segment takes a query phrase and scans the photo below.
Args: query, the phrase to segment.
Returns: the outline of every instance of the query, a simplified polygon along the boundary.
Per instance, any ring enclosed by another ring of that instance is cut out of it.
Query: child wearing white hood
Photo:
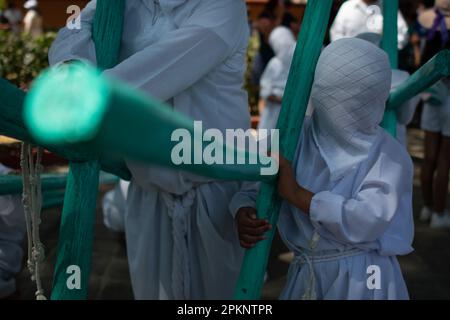
[[[288,77],[296,43],[293,33],[288,28],[281,26],[273,30],[269,38],[269,43],[276,54],[269,62],[262,76],[260,83],[260,97],[265,100],[265,107],[262,113],[260,122],[259,129],[275,129],[281,108],[281,103]]]
[[[405,149],[378,125],[382,119],[391,84],[391,70],[387,54],[369,42],[359,39],[342,39],[333,43],[324,50],[318,62],[311,97],[315,109],[312,116],[305,120],[293,166],[281,157],[278,190],[283,199],[278,226],[283,241],[295,255],[288,274],[287,283],[281,295],[281,299],[408,299],[408,292],[396,256],[409,254],[413,249],[412,189],[413,169],[412,162]],[[262,222],[255,220],[254,202],[256,190],[243,190],[235,196],[230,206],[231,211],[236,214],[241,245],[252,248],[263,236],[262,231],[251,226]]]

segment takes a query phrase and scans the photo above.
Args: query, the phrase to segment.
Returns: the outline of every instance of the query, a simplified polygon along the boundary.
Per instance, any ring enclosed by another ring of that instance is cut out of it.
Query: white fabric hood
[[[337,40],[324,49],[318,61],[311,96],[311,100],[314,107],[312,131],[317,145],[330,171],[332,180],[338,180],[350,170],[366,159],[373,144],[382,130],[379,126],[383,116],[386,102],[389,96],[392,75],[388,56],[380,49],[374,45],[364,40],[352,38]]]
[[[279,26],[272,31],[269,38],[269,43],[272,48],[274,52],[276,57],[285,65],[290,65],[296,45],[296,41],[294,36],[292,32],[288,28],[283,26]]]

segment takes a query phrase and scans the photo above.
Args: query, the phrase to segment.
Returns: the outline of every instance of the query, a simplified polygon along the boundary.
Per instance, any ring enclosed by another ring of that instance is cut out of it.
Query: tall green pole
[[[384,16],[382,48],[385,50],[389,57],[391,64],[392,69],[398,69],[398,16],[399,4],[398,0],[383,0],[383,16]],[[395,110],[386,110],[381,126],[393,136],[396,137],[397,119]]]
[[[307,6],[300,35],[294,57],[284,97],[281,112],[277,126],[280,130],[280,143],[281,151],[288,160],[292,161],[298,141],[307,107],[313,82],[316,65],[322,48],[332,7],[333,0],[309,0]],[[260,297],[271,246],[276,228],[267,233],[267,239],[261,242],[254,248],[247,251],[244,260],[235,293],[235,299],[248,300],[260,299]],[[278,217],[281,201],[277,194],[276,182],[262,183],[260,193],[257,201],[258,215],[260,219],[268,219],[273,226],[277,225]]]
[[[51,298],[55,300],[73,300],[86,299],[88,294],[89,277],[91,269],[92,253],[98,185],[100,170],[100,160],[93,160],[87,162],[79,163],[71,162],[66,190],[66,195],[62,214],[58,248],[58,254],[55,269],[52,294]],[[117,64],[119,56],[123,24],[125,0],[98,0],[93,25],[93,38],[96,48],[97,64],[100,69],[111,68]]]

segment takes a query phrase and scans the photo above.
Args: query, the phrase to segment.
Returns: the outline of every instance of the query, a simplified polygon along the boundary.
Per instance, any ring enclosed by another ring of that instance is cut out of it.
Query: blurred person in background
[[[258,129],[275,129],[281,108],[281,104],[285,89],[296,44],[295,38],[291,30],[284,26],[279,26],[273,30],[269,38],[269,42],[276,55],[271,59],[262,76],[260,86],[261,87],[260,94],[261,98],[264,99],[264,108],[261,114],[261,118]]]
[[[372,32],[382,34],[383,28],[382,1],[376,0],[349,0],[343,3],[335,19],[330,31],[330,38],[332,42],[342,38],[354,37],[363,32]],[[408,27],[402,14],[399,11],[398,16],[398,39],[399,49],[403,49],[408,42]]]
[[[39,5],[37,0],[29,0],[25,2],[24,7],[27,11],[27,12],[23,20],[24,28],[25,33],[30,35],[34,38],[38,37],[43,34],[43,20],[40,12]]]
[[[9,23],[13,32],[18,35],[21,31],[21,25],[23,16],[21,10],[11,1],[9,1],[8,6],[9,7],[5,10],[4,15],[9,21]]]
[[[254,86],[259,86],[260,80],[263,73],[266,67],[269,62],[274,56],[274,52],[269,43],[269,36],[276,26],[276,18],[274,14],[268,11],[263,11],[258,17],[255,23],[255,28],[258,34],[259,44],[259,49],[254,59],[252,67],[251,81]]]
[[[450,214],[446,207],[448,189],[450,165],[450,82],[448,78],[434,85],[424,96],[425,104],[422,114],[421,126],[425,133],[425,157],[421,172],[421,183],[424,206],[421,211],[420,220],[425,221],[431,220],[430,227],[435,228],[441,228],[450,229]],[[436,0],[434,8],[423,11],[418,18],[418,22],[422,30],[421,33],[424,37],[425,44],[421,63],[423,64],[430,60],[435,54],[444,49],[450,49],[450,0]]]

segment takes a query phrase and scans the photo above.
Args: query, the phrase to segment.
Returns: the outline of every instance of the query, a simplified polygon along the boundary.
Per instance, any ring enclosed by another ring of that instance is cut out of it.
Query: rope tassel
[[[41,276],[41,265],[45,259],[45,252],[44,247],[40,240],[39,229],[41,222],[42,194],[41,189],[41,181],[40,177],[42,172],[42,168],[41,161],[43,152],[42,148],[38,148],[36,158],[34,158],[31,145],[27,143],[22,143],[21,154],[21,163],[23,183],[23,196],[22,200],[24,208],[28,243],[28,256],[27,265],[31,274],[31,278],[36,284],[37,289],[36,296],[36,300],[47,300],[42,287]]]

